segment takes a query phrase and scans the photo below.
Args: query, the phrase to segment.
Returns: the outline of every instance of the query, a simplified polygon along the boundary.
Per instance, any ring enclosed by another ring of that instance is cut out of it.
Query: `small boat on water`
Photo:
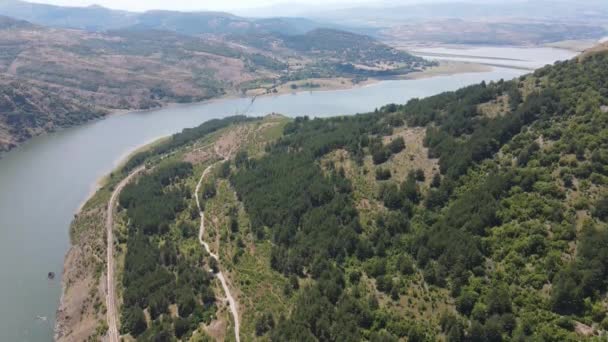
[[[46,321],[49,319],[45,316],[37,316],[36,319],[42,321]]]

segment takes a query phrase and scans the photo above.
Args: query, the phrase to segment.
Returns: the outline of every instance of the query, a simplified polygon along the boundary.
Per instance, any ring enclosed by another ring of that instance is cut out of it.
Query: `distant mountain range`
[[[419,19],[429,20],[434,19],[456,18],[471,20],[491,20],[511,18],[528,19],[533,21],[550,20],[564,20],[582,23],[604,23],[608,15],[608,1],[602,0],[587,0],[583,1],[571,0],[525,0],[503,1],[466,1],[441,1],[423,2],[416,4],[400,4],[396,2],[386,2],[381,6],[356,6],[349,8],[335,10],[311,11],[300,14],[306,17],[353,25],[363,25],[390,26],[396,22],[402,24],[404,20]]]
[[[596,40],[608,34],[608,1],[602,0],[577,1],[567,0],[465,1],[437,1],[414,4],[401,4],[385,2],[383,6],[361,6],[336,10],[312,11],[301,14],[318,21],[332,22],[340,25],[376,28],[375,36],[382,40],[410,44],[435,44],[538,45],[556,41],[589,39]]]
[[[320,22],[304,18],[288,17],[281,17],[257,19],[240,17],[229,13],[219,12],[186,12],[155,10],[140,13],[109,9],[100,6],[78,7],[66,7],[34,3],[16,0],[0,1],[0,15],[26,20],[33,23],[46,26],[81,29],[91,31],[102,31],[131,28],[163,30],[192,35],[209,34],[239,34],[257,32],[266,32],[286,34],[302,34],[317,28],[329,28],[350,30],[361,33],[373,33],[372,29],[364,29],[335,24],[328,22]]]
[[[66,7],[33,3],[17,0],[0,0],[0,14],[45,26],[78,29],[100,32],[119,29],[160,30],[189,35],[246,35],[250,36],[281,35],[300,35],[322,27],[368,35],[388,41],[439,43],[463,43],[501,45],[539,44],[572,39],[596,39],[608,34],[608,1],[598,0],[581,1],[567,0],[510,1],[506,3],[498,1],[468,1],[446,2],[437,1],[414,4],[410,2],[402,3],[384,2],[382,6],[356,6],[339,9],[328,5],[327,9],[321,12],[310,6],[280,5],[242,12],[246,15],[260,15],[264,13],[279,16],[267,18],[250,18],[223,12],[184,12],[160,10],[153,10],[141,13],[109,9],[100,6],[78,7]]]

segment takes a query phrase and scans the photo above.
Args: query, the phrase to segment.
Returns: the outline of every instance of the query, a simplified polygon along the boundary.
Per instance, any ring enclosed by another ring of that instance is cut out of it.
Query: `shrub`
[[[404,150],[406,146],[403,137],[397,137],[388,144],[388,148],[392,154],[397,154]]]
[[[391,178],[391,171],[388,169],[381,168],[377,168],[376,171],[376,180],[381,181],[387,180]]]

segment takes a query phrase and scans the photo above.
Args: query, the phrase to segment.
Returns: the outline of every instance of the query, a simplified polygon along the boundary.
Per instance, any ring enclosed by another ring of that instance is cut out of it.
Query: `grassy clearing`
[[[257,242],[252,233],[249,220],[242,204],[237,199],[236,194],[227,180],[218,178],[214,171],[206,182],[215,184],[216,190],[216,195],[205,202],[206,222],[205,240],[210,242],[211,251],[217,252],[220,257],[222,268],[232,288],[233,295],[238,302],[238,306],[241,322],[241,338],[246,341],[266,338],[255,336],[255,323],[258,316],[254,313],[275,312],[286,312],[291,305],[291,298],[286,296],[283,290],[288,280],[270,267],[270,256],[271,246],[269,242]],[[248,127],[247,140],[239,147],[251,156],[259,156],[263,154],[265,145],[281,136],[284,125],[290,120],[280,116],[269,116],[262,121],[254,123]],[[228,315],[223,318],[224,322],[230,322],[223,327],[226,341],[233,339],[231,317]],[[232,216],[237,220],[238,229],[234,231],[231,225]],[[201,171],[195,174],[200,175],[204,167],[196,168]]]
[[[218,184],[218,192],[215,198],[209,201],[207,205],[213,229],[209,231],[209,239],[215,241],[214,246],[219,253],[222,264],[234,288],[239,305],[239,312],[241,316],[241,333],[243,340],[255,340],[255,323],[258,316],[253,313],[276,312],[286,312],[292,304],[290,297],[286,296],[283,289],[287,283],[287,278],[270,268],[270,256],[271,246],[269,241],[256,242],[251,232],[249,219],[244,210],[241,203],[237,201],[235,192],[226,180],[220,180]],[[230,226],[230,213],[233,209],[237,211],[238,223],[238,231],[234,232]]]
[[[429,184],[434,174],[439,172],[438,159],[432,159],[428,157],[428,148],[424,147],[425,129],[418,127],[414,128],[406,127],[401,127],[394,130],[393,135],[384,138],[384,143],[388,143],[398,137],[403,137],[406,147],[403,151],[395,155],[382,166],[391,170],[393,180],[400,182],[405,180],[408,173],[421,168],[424,172],[425,178],[425,184]]]
[[[402,127],[394,130],[392,135],[384,138],[385,145],[397,137],[403,137],[406,145],[405,150],[392,156],[388,161],[380,165],[374,165],[371,156],[367,155],[361,165],[355,162],[348,152],[344,150],[333,151],[324,157],[320,162],[322,169],[329,170],[332,163],[337,169],[342,168],[347,178],[352,182],[353,190],[353,197],[356,202],[360,221],[364,234],[373,235],[378,229],[378,219],[389,212],[378,197],[378,190],[383,182],[394,182],[399,183],[405,180],[409,172],[419,169],[423,169],[426,181],[418,183],[421,188],[427,188],[434,174],[438,172],[437,160],[428,158],[428,149],[423,146],[424,129]],[[376,280],[366,275],[366,266],[370,261],[362,262],[351,256],[345,263],[345,274],[362,273],[356,289],[363,294],[371,295],[377,299],[380,306],[393,316],[412,321],[426,322],[426,329],[433,330],[439,323],[440,316],[447,311],[454,311],[454,304],[447,290],[427,285],[424,280],[421,270],[414,269],[412,274],[406,275],[399,272],[399,260],[397,255],[389,255],[385,258],[387,262],[387,274],[392,274],[392,279],[398,289],[399,299],[395,300],[389,295],[378,290],[376,286]],[[385,181],[376,180],[376,168],[390,169],[391,173],[390,179]],[[443,335],[433,332],[433,336],[443,340]]]
[[[210,242],[211,250],[220,256],[222,270],[231,286],[236,299],[247,298],[247,301],[239,301],[239,312],[242,317],[242,336],[254,336],[254,316],[245,313],[260,310],[264,307],[272,308],[277,301],[274,297],[266,299],[266,283],[277,287],[271,291],[282,294],[283,277],[271,271],[269,259],[270,246],[256,246],[249,227],[248,219],[227,180],[218,178],[217,171],[219,163],[204,182],[216,185],[216,194],[211,198],[203,201],[206,214],[206,225],[205,240]],[[266,144],[280,137],[284,126],[290,119],[276,115],[271,115],[262,120],[231,126],[217,131],[189,144],[172,153],[161,161],[158,156],[147,162],[153,164],[185,160],[193,163],[194,171],[192,176],[183,180],[182,185],[187,187],[193,193],[201,175],[206,168],[219,160],[217,153],[235,152],[239,150],[247,151],[250,156],[263,155]],[[195,200],[193,198],[188,201],[188,208],[181,213],[170,226],[170,236],[179,242],[178,248],[180,255],[193,260],[209,259],[198,241],[199,218]],[[213,283],[213,289],[218,299],[218,308],[209,324],[202,324],[193,332],[191,341],[204,341],[208,339],[230,341],[234,341],[233,322],[219,280],[215,279]],[[126,225],[124,213],[119,213],[117,221],[116,233],[119,241],[118,252],[118,280],[122,279],[126,249]],[[99,205],[106,205],[112,186],[120,181],[119,173],[108,176],[106,185],[99,193],[107,190],[108,195],[103,198],[96,198]],[[239,232],[231,232],[229,225],[229,215],[235,208],[238,212]],[[193,228],[188,237],[183,237],[183,226]],[[279,303],[286,302],[282,298]]]
[[[494,118],[505,115],[510,113],[509,100],[509,96],[505,94],[505,95],[497,97],[497,98],[486,103],[481,104],[477,106],[478,110],[480,114],[489,118]]]
[[[258,158],[264,154],[264,148],[269,142],[274,141],[282,136],[284,127],[292,119],[279,115],[269,115],[262,121],[254,123],[250,129],[252,133],[248,138],[243,147],[244,150],[252,157]]]

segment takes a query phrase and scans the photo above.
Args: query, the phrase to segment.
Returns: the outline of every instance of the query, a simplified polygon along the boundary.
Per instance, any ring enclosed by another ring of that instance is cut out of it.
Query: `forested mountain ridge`
[[[215,338],[230,333],[230,319],[217,313],[209,291],[215,281],[201,273],[196,287],[188,287],[193,278],[179,280],[184,268],[195,267],[200,252],[192,249],[193,230],[191,189],[217,149],[240,151],[228,162],[218,164],[199,195],[211,227],[206,236],[220,257],[222,269],[236,294],[242,319],[241,336],[245,340],[298,341],[481,341],[536,340],[559,341],[600,340],[607,332],[608,208],[608,51],[598,48],[592,53],[544,68],[515,80],[479,84],[401,105],[388,105],[370,114],[324,119],[273,119],[246,121],[239,117],[205,123],[133,156],[123,168],[112,175],[114,182],[144,162],[154,172],[130,188],[121,199],[125,228],[121,228],[121,244],[133,245],[127,249],[122,333],[145,340],[151,334],[200,339],[207,333]],[[164,274],[157,282],[133,287],[137,272]],[[237,145],[225,142],[241,137]],[[143,319],[152,312],[152,323]],[[145,268],[135,261],[146,259]]]
[[[291,313],[279,318],[269,335],[272,340],[378,340],[425,340],[446,339],[451,341],[550,340],[578,340],[605,335],[608,324],[606,313],[607,226],[605,213],[608,140],[607,89],[608,52],[600,52],[540,69],[533,74],[513,81],[476,85],[398,106],[390,105],[371,115],[325,120],[297,120],[286,127],[285,136],[271,148],[268,156],[248,163],[230,178],[260,236],[275,242],[270,265],[287,276],[316,281],[300,290]],[[438,158],[435,171],[414,168],[415,155],[407,156],[409,145],[403,143],[408,131],[420,126],[427,127],[423,138],[430,158]]]

